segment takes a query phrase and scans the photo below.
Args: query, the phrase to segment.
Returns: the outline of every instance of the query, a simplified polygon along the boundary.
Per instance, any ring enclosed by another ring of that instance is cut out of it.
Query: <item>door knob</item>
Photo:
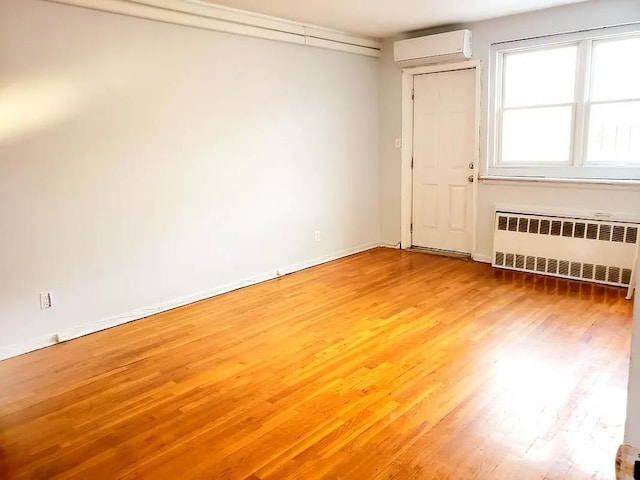
[[[473,175],[469,175],[468,180],[469,183],[473,183],[474,181],[474,177]]]
[[[474,168],[474,163],[472,162],[473,163],[469,163],[469,169],[473,170]]]

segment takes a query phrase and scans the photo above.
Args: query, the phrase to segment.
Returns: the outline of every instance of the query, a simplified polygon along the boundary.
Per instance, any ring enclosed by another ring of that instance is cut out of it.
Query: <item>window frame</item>
[[[489,118],[487,162],[485,173],[488,178],[558,179],[579,180],[640,180],[640,165],[601,163],[587,161],[589,123],[592,104],[607,103],[615,103],[613,101],[601,102],[590,102],[593,44],[598,41],[612,41],[624,38],[640,36],[640,25],[628,25],[621,27],[610,27],[587,31],[492,44],[490,52],[489,99]],[[559,106],[572,106],[572,117],[569,162],[542,162],[510,164],[502,162],[502,138],[504,112],[503,103],[505,91],[503,87],[505,78],[504,62],[507,54],[564,47],[577,44],[575,87],[573,103],[553,104],[524,107],[510,107],[505,110],[529,109]],[[626,99],[617,102],[632,102],[640,99]]]

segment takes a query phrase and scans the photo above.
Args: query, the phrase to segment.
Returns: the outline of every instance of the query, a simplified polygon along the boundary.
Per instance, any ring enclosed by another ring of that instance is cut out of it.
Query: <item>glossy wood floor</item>
[[[417,253],[378,249],[0,363],[0,478],[159,479],[378,479],[566,479],[613,478],[615,451],[621,442],[625,407],[631,310],[622,290],[493,270],[487,265]]]

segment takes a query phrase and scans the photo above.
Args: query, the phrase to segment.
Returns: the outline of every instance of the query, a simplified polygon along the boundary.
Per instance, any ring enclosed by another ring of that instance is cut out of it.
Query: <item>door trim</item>
[[[413,101],[412,96],[414,76],[424,74],[445,72],[469,69],[475,69],[475,117],[474,140],[474,163],[472,193],[472,255],[476,250],[477,198],[479,164],[480,158],[480,121],[481,113],[480,109],[481,87],[481,60],[470,60],[461,62],[408,68],[402,69],[402,118],[401,181],[401,249],[408,249],[412,247],[411,223],[412,219],[413,179],[411,163],[413,154]]]

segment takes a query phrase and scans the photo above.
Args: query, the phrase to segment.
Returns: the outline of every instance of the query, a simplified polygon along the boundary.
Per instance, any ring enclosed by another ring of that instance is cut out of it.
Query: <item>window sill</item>
[[[593,185],[613,186],[622,187],[640,188],[640,180],[622,179],[574,178],[538,177],[509,176],[484,175],[479,177],[479,181],[484,184],[492,185],[507,184],[539,184],[574,185],[578,186]]]

